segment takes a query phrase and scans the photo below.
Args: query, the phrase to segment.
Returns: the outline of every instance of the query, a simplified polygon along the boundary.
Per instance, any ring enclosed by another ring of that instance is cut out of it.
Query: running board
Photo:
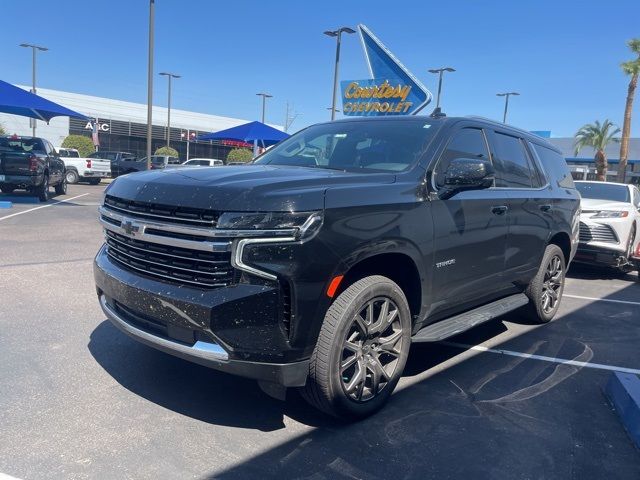
[[[525,294],[521,293],[504,298],[482,306],[464,313],[436,322],[421,329],[416,335],[412,337],[412,342],[430,342],[439,341],[470,329],[476,326],[519,308],[529,303],[529,299]]]

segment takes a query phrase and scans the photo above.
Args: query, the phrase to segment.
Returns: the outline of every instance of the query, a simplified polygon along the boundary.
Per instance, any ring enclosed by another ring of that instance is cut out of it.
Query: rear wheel
[[[66,180],[68,184],[74,184],[78,182],[79,180],[79,176],[76,170],[67,170],[66,175]]]
[[[14,187],[10,186],[2,186],[0,189],[1,192],[7,194],[12,194],[15,189]]]
[[[301,394],[313,406],[333,416],[350,419],[367,417],[380,409],[388,399],[400,378],[406,363],[411,340],[411,317],[406,297],[398,285],[384,276],[370,276],[356,282],[345,290],[335,301],[327,311],[316,346],[312,355],[308,381]]]
[[[49,199],[49,176],[45,173],[42,184],[35,188],[35,192],[38,197],[40,201],[45,202]]]
[[[531,320],[538,323],[546,323],[552,320],[559,308],[564,287],[566,268],[564,255],[560,247],[554,244],[547,246],[538,272],[527,288],[525,292],[529,298],[530,302],[525,308],[526,315]]]
[[[55,186],[55,193],[58,195],[66,195],[67,191],[67,180],[65,175],[60,182]]]

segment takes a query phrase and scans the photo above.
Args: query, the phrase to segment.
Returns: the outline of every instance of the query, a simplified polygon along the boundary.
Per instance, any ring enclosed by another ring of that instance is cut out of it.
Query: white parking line
[[[565,297],[584,300],[597,301],[607,302],[621,304],[636,305],[640,305],[640,302],[629,301],[612,299],[600,298],[581,296],[575,295],[563,294],[564,298]]]
[[[5,216],[0,217],[0,221],[8,219],[13,217],[31,212],[37,210],[45,208],[50,207],[57,204],[66,202],[85,196],[90,194],[86,193],[77,196],[62,200],[57,201],[50,204],[45,205],[37,207]]]
[[[478,345],[471,345],[454,342],[442,341],[439,344],[483,352],[487,352],[523,358],[550,362],[554,363],[571,365],[580,367],[627,373],[640,375],[640,369],[634,369],[587,362],[583,362],[559,358],[518,352],[507,350],[490,348]]]

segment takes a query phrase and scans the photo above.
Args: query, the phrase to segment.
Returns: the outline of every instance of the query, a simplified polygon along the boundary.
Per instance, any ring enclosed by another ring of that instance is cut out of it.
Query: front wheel
[[[313,406],[331,415],[347,419],[363,418],[376,412],[385,404],[402,375],[407,359],[411,341],[411,315],[405,295],[398,285],[386,277],[376,275],[364,278],[354,283],[338,296],[327,312],[311,360],[308,381],[301,394]]]
[[[530,302],[525,308],[525,312],[528,318],[537,323],[546,323],[552,320],[559,308],[563,292],[565,280],[566,268],[564,255],[560,247],[554,244],[551,244],[546,247],[540,267],[538,272],[527,288],[525,293],[529,298]]]

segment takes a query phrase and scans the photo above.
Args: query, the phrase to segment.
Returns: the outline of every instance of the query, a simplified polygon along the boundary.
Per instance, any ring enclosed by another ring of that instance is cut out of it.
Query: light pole
[[[262,115],[261,119],[262,123],[265,123],[265,119],[266,99],[268,98],[272,98],[273,96],[267,93],[258,93],[255,95],[263,97],[262,98]]]
[[[32,44],[24,43],[19,45],[20,47],[31,48],[32,50],[32,93],[36,94],[36,51],[47,51],[49,48]],[[36,118],[29,118],[32,126],[32,136],[35,137],[36,135]]]
[[[170,148],[170,125],[171,103],[171,96],[172,78],[180,78],[182,76],[168,72],[162,72],[158,74],[161,76],[166,76],[168,79],[168,101],[167,124],[167,147]]]
[[[147,169],[151,170],[152,140],[152,113],[153,91],[153,67],[154,35],[154,20],[155,0],[150,0],[149,5],[149,31],[148,54],[148,79],[147,77],[148,85],[147,116],[147,132],[146,137],[147,143],[146,147]]]
[[[503,123],[506,123],[507,111],[508,111],[509,97],[512,95],[517,96],[521,95],[517,92],[506,92],[502,93],[497,93],[496,95],[501,97],[505,96],[505,104],[503,118]]]
[[[444,67],[437,69],[429,69],[428,72],[439,75],[438,87],[437,96],[436,110],[439,114],[440,108],[440,101],[442,86],[443,72],[455,72],[456,70],[451,67]]]
[[[339,61],[340,57],[341,37],[342,33],[352,34],[356,31],[348,27],[340,27],[339,29],[332,31],[325,31],[324,34],[331,37],[335,37],[337,41],[336,48],[335,68],[334,73],[333,95],[332,99],[331,116],[331,120],[335,120],[336,106],[336,100],[338,85],[338,81]]]

